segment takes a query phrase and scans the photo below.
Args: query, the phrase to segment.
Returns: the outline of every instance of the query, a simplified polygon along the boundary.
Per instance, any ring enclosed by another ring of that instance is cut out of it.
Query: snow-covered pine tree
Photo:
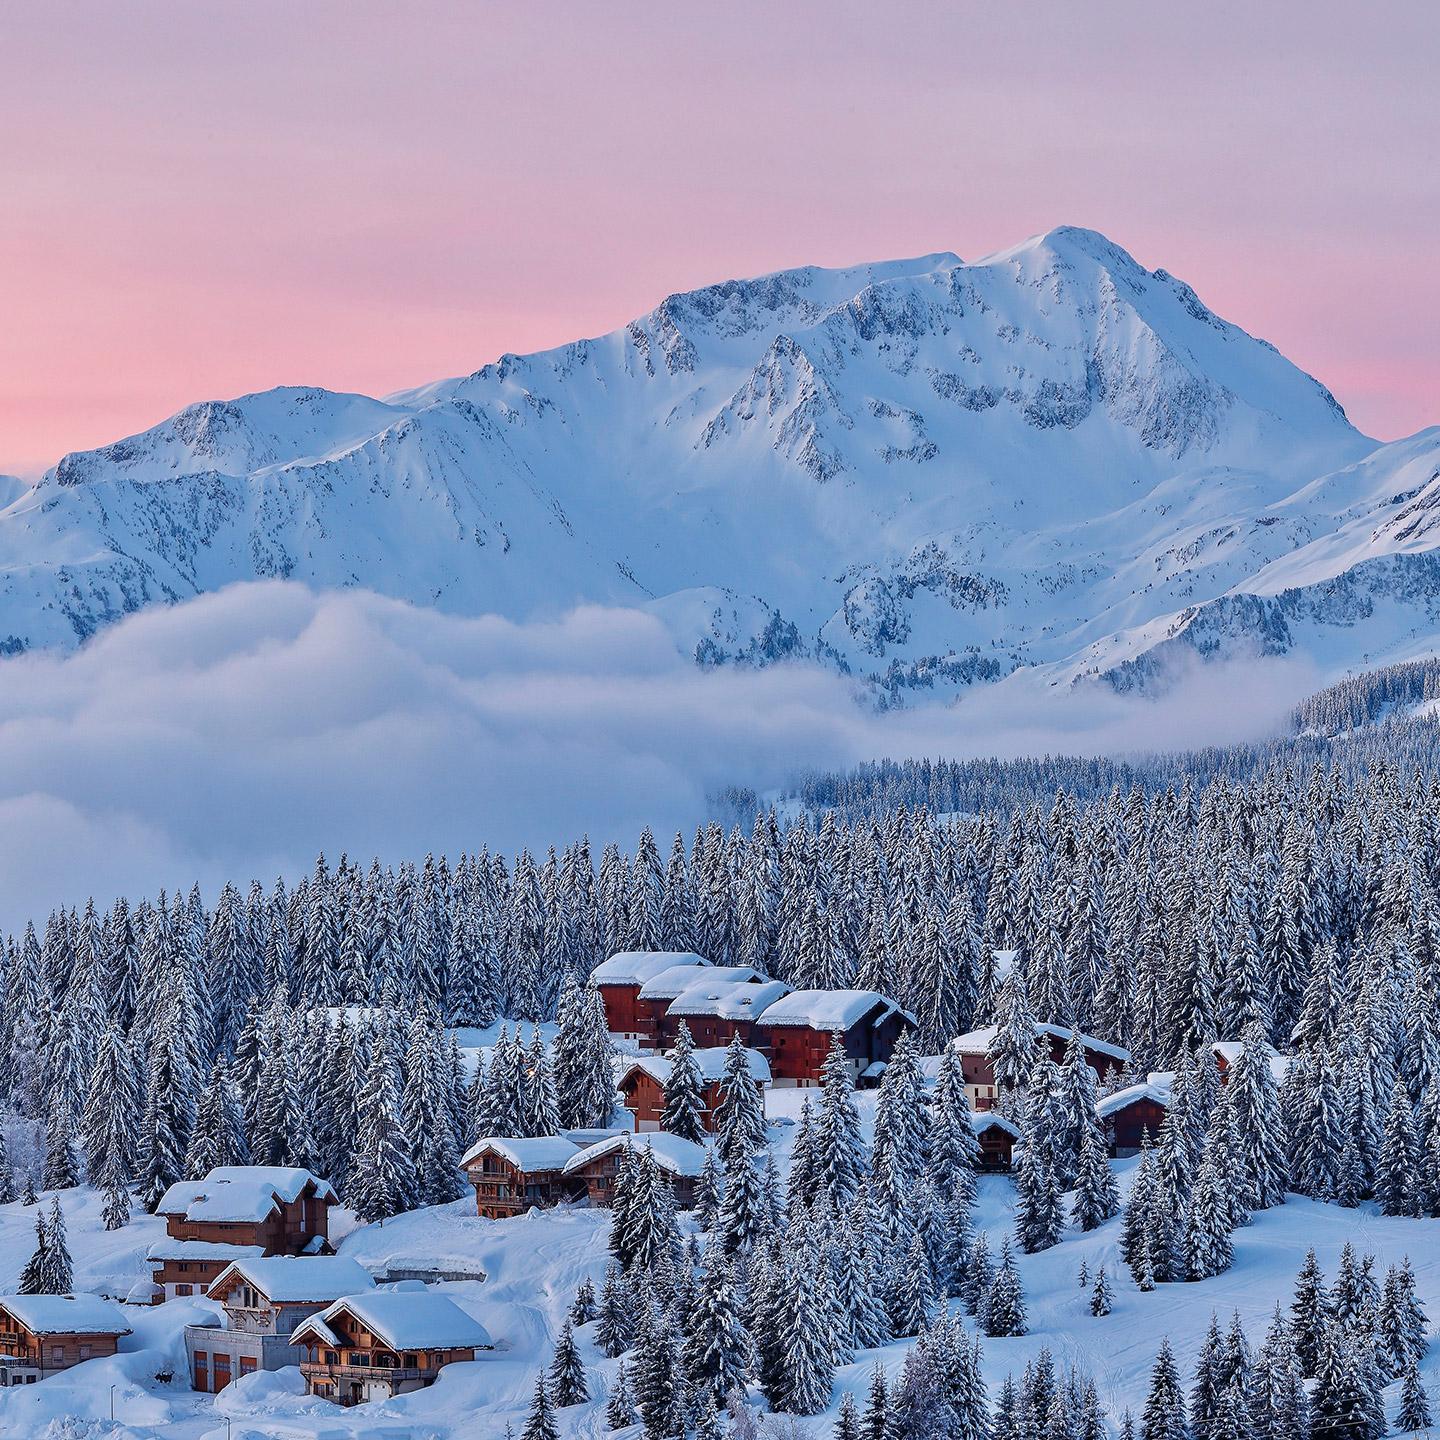
[[[612,1430],[627,1428],[635,1422],[636,1414],[625,1364],[622,1360],[617,1368],[616,1375],[606,1403],[606,1424]]]
[[[1102,1317],[1111,1313],[1113,1302],[1113,1291],[1103,1263],[1097,1270],[1089,1301],[1091,1314],[1097,1317]]]
[[[531,1406],[520,1440],[560,1440],[555,1418],[554,1406],[547,1388],[545,1375],[543,1371],[537,1375]]]
[[[822,1092],[820,1108],[810,1132],[808,1153],[805,1158],[808,1166],[810,1183],[822,1190],[837,1211],[851,1203],[865,1172],[865,1149],[861,1138],[859,1115],[854,1100],[850,1064],[840,1036],[835,1033],[822,1068]]]
[[[1402,1433],[1413,1433],[1428,1429],[1432,1423],[1432,1412],[1427,1393],[1421,1378],[1418,1362],[1413,1358],[1408,1361],[1404,1370],[1401,1396],[1395,1419],[1395,1428]]]
[[[766,1141],[766,1123],[761,1093],[749,1071],[748,1058],[737,1032],[727,1048],[715,1114],[717,1145],[726,1162],[737,1156],[747,1157],[764,1148]]]
[[[402,1124],[394,1041],[389,1026],[382,1022],[372,1039],[371,1054],[364,1085],[357,1099],[359,1131],[346,1200],[363,1221],[382,1220],[413,1207],[418,1186],[415,1165]]]
[[[44,1214],[37,1212],[35,1219],[36,1247],[20,1273],[17,1284],[17,1293],[23,1295],[49,1293],[46,1288],[47,1281],[52,1269],[49,1258],[49,1230]]]
[[[1003,1246],[1000,1264],[988,1293],[982,1297],[982,1308],[977,1317],[986,1335],[994,1337],[1025,1335],[1027,1319],[1024,1296],[1013,1252],[1008,1237]]]
[[[74,1288],[72,1259],[68,1247],[68,1240],[63,1212],[58,1196],[53,1198],[46,1228],[46,1242],[40,1260],[41,1293],[61,1295],[71,1293]]]
[[[1168,1339],[1163,1340],[1152,1369],[1149,1390],[1141,1421],[1141,1440],[1189,1440],[1186,1407],[1174,1354]]]
[[[1083,1132],[1072,1207],[1072,1220],[1082,1230],[1089,1231],[1097,1228],[1118,1213],[1120,1208],[1119,1189],[1096,1126],[1087,1126]]]
[[[704,1136],[703,1114],[704,1108],[702,1076],[688,1024],[681,1020],[675,1044],[669,1057],[670,1068],[664,1087],[664,1104],[660,1129],[698,1143]]]
[[[585,1372],[574,1337],[572,1321],[567,1316],[556,1343],[549,1373],[550,1395],[556,1408],[566,1408],[587,1402],[590,1397]]]
[[[719,1402],[735,1388],[743,1388],[753,1364],[753,1348],[739,1311],[732,1272],[724,1249],[713,1239],[705,1253],[694,1307],[684,1319],[688,1329],[684,1352],[684,1366],[688,1380]]]

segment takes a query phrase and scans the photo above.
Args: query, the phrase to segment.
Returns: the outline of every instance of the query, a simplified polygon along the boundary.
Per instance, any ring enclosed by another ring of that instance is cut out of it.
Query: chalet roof
[[[333,1201],[338,1198],[329,1182],[300,1167],[260,1166],[230,1166],[213,1168],[202,1180],[176,1182],[167,1189],[156,1208],[156,1214],[181,1215],[192,1221],[229,1222],[261,1222],[282,1205],[296,1201],[308,1183],[315,1187],[317,1198]]]
[[[972,1127],[977,1136],[991,1129],[999,1129],[1018,1141],[1023,1135],[1018,1126],[1003,1116],[993,1111],[972,1112],[971,1119]]]
[[[1239,1040],[1215,1041],[1211,1047],[1214,1054],[1225,1061],[1227,1068],[1233,1066],[1245,1051],[1245,1043]],[[1277,1084],[1282,1084],[1295,1057],[1271,1051],[1270,1069]]]
[[[379,1290],[340,1298],[318,1315],[309,1317],[296,1328],[291,1339],[298,1341],[308,1335],[326,1345],[340,1344],[330,1324],[344,1313],[352,1317],[393,1350],[488,1348],[494,1343],[484,1325],[446,1296],[430,1290]]]
[[[788,988],[783,982],[772,980],[757,982],[723,982],[712,985],[707,977],[699,980],[680,994],[667,1008],[667,1015],[673,1017],[704,1016],[737,1021],[757,1019],[767,1007],[786,995]]]
[[[877,1025],[897,1014],[913,1026],[915,1019],[882,993],[871,990],[796,990],[772,1004],[762,1013],[761,1024],[803,1027],[825,1032],[849,1031],[878,1008],[871,1023]]]
[[[353,1259],[339,1256],[274,1256],[242,1259],[231,1263],[211,1283],[208,1294],[213,1298],[230,1281],[245,1281],[273,1303],[326,1302],[371,1288],[375,1285],[372,1276]]]
[[[748,966],[705,966],[703,979],[697,979],[697,967],[692,963],[682,963],[669,966],[642,983],[638,993],[639,998],[654,1000],[673,1000],[695,985],[737,984],[767,980],[763,973]]]
[[[495,1153],[523,1172],[555,1171],[563,1168],[567,1160],[574,1156],[581,1147],[573,1141],[563,1136],[517,1138],[489,1136],[480,1139],[466,1151],[460,1163],[462,1167],[470,1165],[486,1153]]]
[[[227,1263],[246,1258],[263,1256],[264,1246],[195,1240],[182,1240],[166,1236],[153,1241],[146,1251],[147,1261],[157,1264],[168,1260],[181,1261],[223,1261]]]
[[[33,1334],[101,1334],[124,1335],[132,1332],[118,1304],[92,1293],[77,1293],[65,1295],[0,1295],[0,1307]]]
[[[951,1042],[951,1047],[963,1054],[987,1054],[998,1027],[991,1025],[962,1034]],[[1081,1032],[1077,1032],[1078,1039],[1083,1049],[1112,1058],[1122,1064],[1129,1059],[1129,1050]],[[1072,1032],[1070,1028],[1045,1022],[1038,1022],[1035,1028],[1039,1033],[1067,1042]]]
[[[709,966],[711,962],[693,952],[679,951],[628,951],[615,954],[597,966],[592,972],[591,978],[595,984],[626,984],[641,985],[668,968],[683,966],[688,967]]]
[[[1169,1084],[1157,1083],[1154,1076],[1147,1082],[1134,1084],[1103,1097],[1096,1102],[1096,1114],[1102,1119],[1119,1112],[1138,1102],[1150,1101],[1168,1110],[1171,1097]]]
[[[622,1085],[628,1077],[638,1070],[647,1074],[662,1087],[668,1084],[673,1062],[668,1056],[651,1055],[631,1059],[620,1074],[619,1081]],[[721,1079],[724,1073],[728,1046],[699,1047],[693,1052],[699,1068],[702,1083],[708,1084]],[[746,1047],[743,1051],[750,1076],[762,1083],[768,1083],[771,1078],[770,1065],[762,1053]]]
[[[680,1178],[696,1178],[701,1174],[708,1150],[706,1146],[666,1132],[651,1132],[638,1136],[624,1134],[611,1137],[576,1153],[565,1165],[564,1174],[574,1174],[592,1162],[623,1147],[651,1150],[660,1169]]]

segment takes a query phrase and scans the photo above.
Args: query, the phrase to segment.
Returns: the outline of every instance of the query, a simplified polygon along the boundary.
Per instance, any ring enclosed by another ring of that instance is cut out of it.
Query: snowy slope
[[[239,579],[281,575],[323,586],[360,586],[457,613],[550,614],[581,601],[646,606],[662,617],[683,651],[713,662],[808,655],[903,689],[997,679],[1019,666],[1054,667],[1055,678],[1114,671],[1123,685],[1152,678],[1155,652],[1185,633],[1192,652],[1225,654],[1250,645],[1254,604],[1357,572],[1360,592],[1397,598],[1390,628],[1426,621],[1435,578],[1414,560],[1434,544],[1428,494],[1440,465],[1440,431],[1381,448],[1355,431],[1327,391],[1268,345],[1213,315],[1180,280],[1142,267],[1100,234],[1065,227],[970,264],[946,253],[842,270],[802,269],[673,296],[621,330],[379,400],[293,388],[191,407],[146,433],[65,460],[0,511],[0,646],[71,645],[140,605],[177,601]],[[1262,649],[1304,649],[1335,617],[1307,601],[1306,617]]]
[[[114,1440],[403,1440],[461,1440],[522,1430],[538,1367],[546,1364],[580,1280],[601,1278],[608,1260],[609,1212],[581,1209],[546,1211],[496,1223],[479,1219],[469,1199],[352,1230],[340,1243],[340,1252],[375,1270],[405,1261],[434,1265],[452,1257],[486,1273],[486,1281],[445,1284],[443,1291],[482,1321],[497,1341],[495,1352],[447,1368],[433,1389],[345,1411],[304,1394],[298,1371],[262,1373],[234,1384],[217,1400],[188,1392],[183,1379],[183,1325],[216,1308],[201,1300],[126,1311],[136,1332],[113,1360],[95,1360],[40,1385],[0,1393],[0,1440],[74,1440],[66,1415],[100,1422],[92,1434]],[[1224,1323],[1237,1310],[1253,1344],[1262,1339],[1276,1302],[1288,1308],[1297,1271],[1312,1244],[1327,1275],[1333,1277],[1345,1242],[1376,1256],[1378,1274],[1408,1255],[1415,1269],[1417,1294],[1430,1317],[1432,1343],[1440,1317],[1440,1221],[1383,1218],[1369,1204],[1353,1211],[1292,1195],[1284,1206],[1261,1213],[1235,1234],[1235,1264],[1221,1275],[1199,1283],[1161,1285],[1148,1295],[1137,1291],[1119,1257],[1119,1218],[1087,1235],[1070,1229],[1059,1247],[1018,1258],[1029,1314],[1028,1335],[984,1341],[983,1371],[991,1393],[1047,1345],[1061,1367],[1074,1365],[1092,1374],[1111,1414],[1143,1406],[1151,1365],[1162,1336],[1171,1339],[1187,1387],[1212,1312]],[[62,1193],[79,1283],[96,1284],[143,1273],[143,1248],[160,1230],[159,1221],[141,1215],[114,1235],[100,1228],[101,1195],[85,1189]],[[592,1403],[558,1412],[564,1440],[605,1437],[604,1402],[618,1365],[595,1349],[592,1325],[578,1332]],[[825,1440],[844,1389],[862,1399],[877,1360],[895,1376],[911,1341],[898,1341],[860,1356],[838,1372],[830,1413],[803,1421],[801,1433]],[[975,1219],[996,1252],[1013,1227],[1014,1186],[1007,1176],[983,1176]],[[11,1288],[32,1243],[33,1208],[0,1205],[0,1240],[9,1259],[0,1274],[0,1290]],[[782,1172],[788,1169],[794,1119],[806,1092],[784,1089],[767,1094],[772,1145]],[[1113,1314],[1095,1319],[1075,1278],[1082,1261],[1092,1274],[1101,1263],[1116,1282]],[[1433,1344],[1421,1372],[1433,1396],[1440,1387],[1440,1350]],[[876,1091],[856,1095],[866,1139],[872,1136]],[[107,1425],[110,1385],[116,1384],[116,1428]],[[1124,1191],[1136,1161],[1115,1162]],[[158,1381],[155,1373],[174,1368],[175,1381]],[[1393,1414],[1397,1387],[1391,1386],[1386,1407]]]

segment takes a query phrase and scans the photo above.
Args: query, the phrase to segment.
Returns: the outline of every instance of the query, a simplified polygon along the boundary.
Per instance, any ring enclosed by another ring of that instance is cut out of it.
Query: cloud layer
[[[638,611],[584,608],[547,623],[449,617],[360,591],[318,594],[296,584],[269,582],[236,586],[171,609],[146,611],[110,629],[73,656],[29,655],[0,661],[0,927],[11,928],[55,905],[199,882],[210,892],[223,880],[292,875],[308,867],[316,851],[398,859],[480,846],[542,848],[580,834],[630,844],[646,823],[662,836],[705,818],[707,795],[730,783],[773,789],[803,767],[836,768],[879,756],[1012,754],[1067,750],[1094,753],[1239,739],[1270,726],[1303,686],[1292,671],[1204,672],[1159,703],[1046,692],[1021,678],[953,705],[878,716],[856,702],[845,680],[811,667],[700,671],[681,658],[657,621]]]

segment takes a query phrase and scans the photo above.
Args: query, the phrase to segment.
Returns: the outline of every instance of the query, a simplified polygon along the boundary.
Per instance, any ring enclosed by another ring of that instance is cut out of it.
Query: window
[[[372,1363],[374,1366],[384,1368],[395,1368],[397,1364],[396,1357],[392,1354],[383,1351],[375,1353]]]
[[[324,1363],[331,1365],[339,1363],[339,1357],[336,1351],[330,1350],[324,1351]]]
[[[79,1359],[84,1360],[91,1358],[93,1351],[91,1346],[87,1344],[81,1344],[79,1347]]]
[[[64,1347],[61,1345],[51,1345],[50,1352],[52,1363],[58,1363],[63,1361],[64,1357]]]
[[[349,1363],[353,1366],[364,1368],[370,1366],[370,1357],[368,1353],[363,1351],[352,1351],[349,1358]]]
[[[417,1355],[413,1354],[406,1354],[404,1357],[404,1367],[413,1369],[419,1367],[419,1360]]]

